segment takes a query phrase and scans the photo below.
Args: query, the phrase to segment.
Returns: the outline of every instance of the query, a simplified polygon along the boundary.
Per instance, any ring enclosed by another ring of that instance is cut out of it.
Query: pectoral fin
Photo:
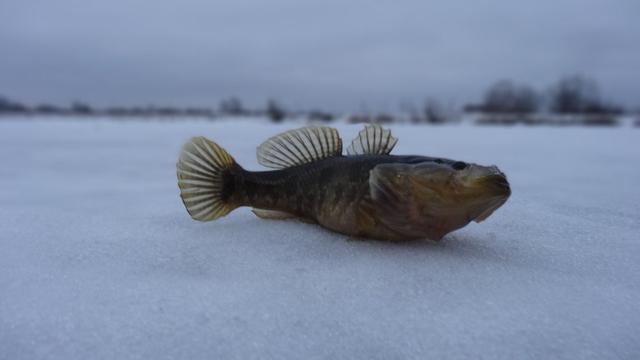
[[[428,238],[434,240],[440,240],[449,230],[443,227],[441,222],[432,216],[433,211],[428,200],[430,190],[416,182],[412,175],[416,172],[415,167],[405,164],[382,164],[373,169],[369,180],[372,202],[380,221],[391,231],[406,238]]]

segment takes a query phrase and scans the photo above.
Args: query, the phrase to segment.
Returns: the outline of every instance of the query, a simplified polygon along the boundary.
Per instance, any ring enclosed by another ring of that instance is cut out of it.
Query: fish
[[[349,145],[344,155],[342,139],[336,129],[324,126],[309,126],[287,131],[269,138],[257,148],[258,163],[270,169],[265,171],[249,171],[240,166],[227,151],[213,141],[201,136],[192,138],[183,146],[176,165],[180,197],[192,219],[199,221],[211,221],[223,217],[238,207],[252,207],[255,215],[264,219],[279,220],[295,218],[307,223],[313,223],[351,238],[396,241],[424,239],[439,241],[447,234],[463,227],[473,221],[480,222],[486,219],[505,203],[512,193],[506,175],[495,166],[488,166],[436,157],[413,155],[391,155],[397,141],[390,131],[376,124],[368,124]]]

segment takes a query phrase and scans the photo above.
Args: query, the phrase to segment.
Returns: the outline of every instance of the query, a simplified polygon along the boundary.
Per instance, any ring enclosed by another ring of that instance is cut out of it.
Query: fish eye
[[[453,169],[457,170],[461,170],[465,169],[468,165],[467,163],[460,161],[456,161],[451,165]]]

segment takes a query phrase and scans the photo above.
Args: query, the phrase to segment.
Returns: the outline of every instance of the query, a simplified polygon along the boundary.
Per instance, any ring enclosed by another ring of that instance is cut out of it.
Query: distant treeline
[[[471,104],[464,107],[465,112],[476,112],[482,114],[476,122],[480,124],[489,124],[508,125],[512,124],[539,125],[614,125],[618,123],[617,115],[625,114],[625,108],[602,97],[598,85],[595,80],[579,75],[573,75],[561,79],[550,87],[547,91],[541,92],[525,84],[517,84],[507,80],[500,81],[492,85],[485,93],[483,102],[479,104]]]
[[[205,107],[183,107],[150,105],[146,106],[118,106],[102,108],[94,107],[85,102],[77,101],[67,106],[62,106],[49,104],[29,105],[0,96],[0,114],[50,115],[65,115],[127,117],[201,117],[214,118],[218,116],[268,116],[275,121],[283,120],[288,114],[275,100],[269,100],[264,109],[249,109],[244,107],[238,98],[232,97],[222,101],[217,109]]]
[[[464,105],[462,110],[432,98],[427,99],[420,108],[412,104],[402,104],[400,116],[383,113],[379,114],[356,114],[347,118],[351,122],[367,122],[388,123],[400,120],[416,123],[444,124],[459,121],[462,113],[478,115],[473,117],[476,124],[485,125],[544,125],[567,126],[571,125],[610,126],[619,124],[619,115],[627,113],[624,108],[602,97],[597,81],[580,75],[572,75],[560,79],[545,91],[539,91],[525,84],[518,84],[508,80],[502,80],[495,83],[486,90],[481,103]],[[640,117],[634,124],[640,127]]]
[[[623,107],[604,99],[601,95],[598,85],[595,80],[578,75],[561,78],[557,83],[553,84],[547,91],[538,91],[525,84],[517,84],[507,80],[501,80],[494,84],[485,92],[483,102],[479,104],[470,104],[465,107],[465,111],[472,112],[511,114],[530,114],[544,111],[557,114],[621,114],[626,111]]]
[[[433,98],[429,98],[420,106],[408,103],[402,104],[397,114],[360,112],[347,116],[347,120],[354,123],[363,122],[388,123],[401,121],[406,122],[439,124],[460,121],[462,113],[478,114],[475,121],[479,124],[490,124],[507,125],[514,124],[537,125],[617,125],[617,116],[626,112],[623,107],[603,98],[595,80],[579,75],[563,77],[545,91],[539,91],[525,84],[518,84],[508,80],[502,80],[495,83],[486,90],[481,102],[474,104],[467,104],[460,109],[452,105],[446,105]],[[131,106],[97,108],[79,100],[67,106],[60,106],[48,104],[28,105],[0,96],[0,114],[51,115],[78,116],[105,116],[119,118],[139,117],[146,118],[163,118],[196,117],[214,118],[223,116],[266,117],[276,122],[293,117],[319,121],[330,122],[338,116],[331,112],[322,110],[300,111],[289,111],[276,100],[268,100],[263,108],[253,109],[246,107],[238,97],[225,98],[215,107]]]

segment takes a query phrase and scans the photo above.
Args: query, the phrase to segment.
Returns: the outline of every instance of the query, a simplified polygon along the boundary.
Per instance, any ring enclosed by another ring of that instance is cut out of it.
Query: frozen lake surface
[[[430,155],[499,166],[508,176],[514,193],[508,202],[484,223],[474,224],[447,236],[440,244],[427,241],[395,244],[373,241],[350,241],[344,236],[298,221],[267,221],[256,218],[248,209],[239,209],[217,222],[199,223],[190,219],[178,197],[175,164],[181,144],[191,136],[204,135],[220,143],[245,168],[258,170],[254,149],[268,137],[299,124],[272,125],[261,121],[224,121],[138,122],[61,120],[13,121],[0,120],[0,359],[148,359],[357,358],[368,359],[423,358],[639,359],[640,351],[640,130],[625,127],[611,129],[444,126],[391,126],[399,141],[394,153]],[[349,143],[361,126],[338,125],[345,143]]]

